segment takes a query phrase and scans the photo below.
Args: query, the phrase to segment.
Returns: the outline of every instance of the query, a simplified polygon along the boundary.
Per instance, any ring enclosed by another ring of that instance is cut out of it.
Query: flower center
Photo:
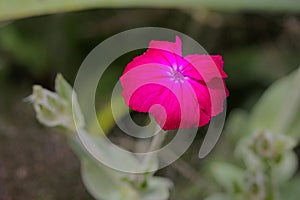
[[[169,76],[170,74],[170,79],[175,82],[177,83],[180,82],[182,83],[188,78],[186,77],[182,74],[182,66],[181,64],[178,68],[177,64],[173,64],[168,73]]]

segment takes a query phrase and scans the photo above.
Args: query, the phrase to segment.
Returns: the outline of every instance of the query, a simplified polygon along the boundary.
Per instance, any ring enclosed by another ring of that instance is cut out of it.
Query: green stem
[[[267,200],[279,200],[278,186],[277,185],[276,180],[274,178],[274,174],[271,166],[269,166],[266,173],[268,177],[268,193]]]
[[[150,152],[152,152],[156,150],[161,146],[165,138],[166,134],[163,130],[162,132],[160,128],[155,134],[150,144],[149,148],[147,152],[149,152],[144,158],[144,160],[142,162],[142,167],[146,170],[149,166],[150,163],[153,158],[153,154],[150,154]]]
[[[141,174],[134,174],[134,177],[135,181],[139,187],[143,187],[143,184],[146,182],[149,168],[152,159],[157,155],[155,154],[150,153],[153,152],[158,149],[157,148],[161,146],[165,138],[166,133],[164,132],[159,128],[155,133],[148,149],[148,154],[146,154],[141,164],[142,170],[145,173]]]

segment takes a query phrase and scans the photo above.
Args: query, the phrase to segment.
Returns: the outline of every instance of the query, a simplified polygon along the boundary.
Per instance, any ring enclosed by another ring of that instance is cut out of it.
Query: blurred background
[[[56,73],[62,73],[67,80],[72,84],[83,59],[94,47],[107,38],[122,31],[138,27],[155,26],[173,29],[184,33],[198,41],[210,54],[221,54],[225,62],[225,70],[229,77],[226,81],[230,94],[228,101],[228,113],[234,108],[242,108],[250,110],[262,93],[272,82],[296,69],[300,62],[300,14],[296,12],[253,10],[231,11],[200,6],[196,9],[182,8],[125,8],[121,9],[117,8],[96,9],[31,17],[13,20],[7,20],[0,22],[0,171],[0,200],[36,200],[93,199],[83,186],[80,175],[80,168],[78,159],[70,149],[66,140],[56,131],[44,127],[37,122],[31,105],[22,100],[32,93],[32,84],[40,84],[49,89],[53,89]],[[183,158],[190,164],[182,165],[179,160],[167,168],[159,171],[160,175],[167,176],[175,182],[176,188],[176,199],[184,199],[188,195],[192,199],[201,199],[201,187],[191,187],[196,184],[193,178],[193,170],[197,171],[205,160],[199,160],[197,156],[201,134]],[[143,51],[138,51],[121,57],[110,66],[101,82],[96,100],[98,111],[108,102],[112,88],[128,62]]]

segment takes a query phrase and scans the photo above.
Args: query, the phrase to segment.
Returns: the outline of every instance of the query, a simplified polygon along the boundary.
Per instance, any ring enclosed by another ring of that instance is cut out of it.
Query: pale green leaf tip
[[[66,81],[62,75],[63,74],[58,73],[55,79],[55,87],[57,88],[59,84],[65,84],[66,82]]]
[[[39,85],[33,85],[32,88],[32,94],[28,96],[23,99],[23,102],[32,103],[33,103],[34,97],[34,93],[35,95],[37,91],[38,92],[43,88]]]

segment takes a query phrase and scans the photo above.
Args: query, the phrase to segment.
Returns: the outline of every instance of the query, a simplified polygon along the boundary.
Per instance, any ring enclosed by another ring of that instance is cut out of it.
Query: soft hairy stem
[[[268,188],[268,195],[267,199],[270,200],[279,200],[278,187],[275,179],[274,178],[275,175],[274,172],[271,167],[269,167],[266,174],[267,174],[269,183]]]
[[[144,157],[144,158],[141,163],[141,167],[144,172],[143,174],[135,174],[134,176],[136,181],[140,186],[144,184],[147,179],[147,174],[152,171],[151,168],[151,162],[157,154],[150,153],[158,149],[162,144],[165,138],[166,133],[164,132],[160,129],[158,129],[154,134],[153,138],[147,151],[148,152]]]
[[[153,154],[150,153],[153,152],[159,148],[162,144],[165,138],[166,133],[160,129],[154,134],[154,136],[150,144],[149,148],[147,152],[148,152],[144,158],[144,160],[142,162],[142,166],[146,171],[150,163],[153,158]]]

